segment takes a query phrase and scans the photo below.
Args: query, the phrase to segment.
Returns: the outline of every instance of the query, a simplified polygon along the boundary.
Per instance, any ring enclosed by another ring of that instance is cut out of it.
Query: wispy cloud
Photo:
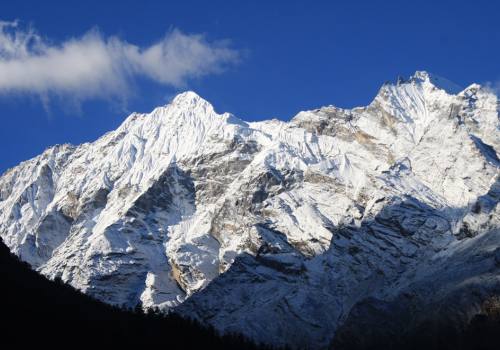
[[[228,46],[227,41],[209,42],[203,35],[193,34],[186,34],[176,29],[170,31],[160,40],[149,46],[141,47],[127,42],[117,37],[104,37],[97,29],[91,30],[82,36],[70,39],[60,43],[54,43],[46,39],[31,28],[21,28],[18,22],[8,22],[0,21],[0,94],[36,94],[45,102],[53,96],[68,97],[77,101],[92,99],[127,98],[134,89],[134,80],[140,77],[149,79],[163,85],[174,87],[182,87],[191,79],[221,72],[228,66],[238,61],[240,53]]]
[[[500,80],[496,80],[498,81],[487,81],[481,84],[484,87],[495,94],[500,97]]]
[[[491,86],[492,90],[499,96],[500,96],[500,81],[498,81],[494,82]]]

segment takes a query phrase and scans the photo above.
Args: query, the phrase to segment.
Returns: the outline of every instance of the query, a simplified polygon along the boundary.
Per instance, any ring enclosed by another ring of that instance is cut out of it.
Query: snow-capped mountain
[[[274,120],[247,123],[230,114],[217,114],[211,104],[192,92],[181,93],[170,104],[154,109],[150,114],[131,114],[118,129],[93,142],[78,146],[58,145],[10,170],[0,178],[0,235],[11,250],[49,278],[59,277],[84,292],[111,304],[155,306],[197,318],[225,332],[237,331],[265,343],[327,348],[339,328],[357,323],[360,305],[394,304],[409,295],[405,302],[431,315],[441,312],[437,305],[456,315],[457,322],[465,322],[481,310],[482,302],[500,292],[499,142],[499,100],[495,94],[475,83],[463,90],[444,80],[419,71],[410,79],[384,84],[370,105],[349,110],[330,106],[298,113],[290,122]]]

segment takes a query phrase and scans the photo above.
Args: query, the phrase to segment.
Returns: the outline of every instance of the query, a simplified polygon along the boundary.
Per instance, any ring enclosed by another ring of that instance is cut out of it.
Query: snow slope
[[[265,343],[326,347],[355,304],[369,297],[390,301],[409,290],[425,290],[442,279],[443,295],[464,285],[463,265],[473,257],[474,276],[488,281],[478,285],[487,293],[500,283],[498,271],[490,261],[500,240],[498,206],[500,130],[498,97],[475,83],[462,91],[446,80],[420,71],[408,79],[384,85],[370,105],[349,110],[330,106],[298,113],[289,123],[275,120],[247,123],[230,114],[217,114],[209,103],[191,91],[180,94],[168,105],[159,107],[148,114],[131,114],[118,129],[93,142],[78,146],[58,145],[10,170],[0,178],[0,235],[9,248],[47,277],[59,277],[92,296],[113,304],[157,306],[199,318],[223,331],[238,331]]]

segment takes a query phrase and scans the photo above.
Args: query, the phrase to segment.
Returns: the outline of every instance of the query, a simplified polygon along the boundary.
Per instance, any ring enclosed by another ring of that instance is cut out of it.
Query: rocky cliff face
[[[227,113],[218,115],[209,103],[190,91],[179,95],[171,103],[148,114],[131,114],[119,128],[93,142],[78,146],[58,145],[10,170],[0,178],[0,235],[11,250],[49,278],[59,277],[96,298],[114,304],[156,306],[198,318],[225,332],[236,331],[266,343],[319,347],[328,347],[339,326],[356,324],[357,311],[369,302],[396,307],[403,296],[412,295],[412,305],[419,309],[438,303],[461,314],[454,320],[465,323],[479,311],[481,302],[500,290],[499,169],[500,130],[498,97],[476,83],[462,91],[443,79],[419,71],[408,80],[384,85],[369,106],[347,110],[330,106],[300,113],[289,122],[271,121],[247,123]],[[454,303],[458,294],[463,303]]]

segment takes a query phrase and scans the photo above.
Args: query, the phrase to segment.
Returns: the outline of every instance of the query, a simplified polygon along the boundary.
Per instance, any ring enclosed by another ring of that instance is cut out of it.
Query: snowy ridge
[[[224,331],[238,331],[261,341],[280,345],[286,338],[291,344],[326,347],[355,304],[369,297],[389,301],[410,290],[425,291],[428,285],[443,278],[442,298],[463,283],[453,266],[460,266],[472,255],[483,257],[466,266],[480,276],[488,270],[488,291],[499,283],[499,274],[490,272],[493,245],[500,243],[498,204],[500,130],[498,96],[476,84],[460,91],[450,82],[419,71],[413,77],[384,85],[370,105],[349,110],[330,106],[298,113],[290,122],[268,121],[247,123],[230,114],[217,114],[211,104],[192,92],[181,93],[171,103],[146,114],[132,113],[119,128],[92,142],[78,146],[58,145],[10,170],[0,178],[0,235],[10,249],[49,278],[57,277],[108,303],[173,309],[209,323]],[[449,266],[452,272],[442,272],[443,266]]]

